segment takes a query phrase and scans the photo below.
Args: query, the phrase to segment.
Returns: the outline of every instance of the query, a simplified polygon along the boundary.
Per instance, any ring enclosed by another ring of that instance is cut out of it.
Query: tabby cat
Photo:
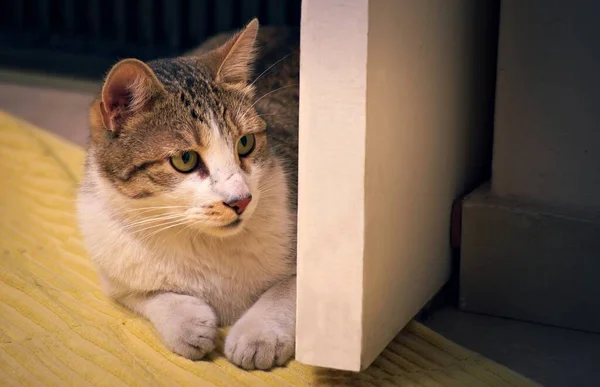
[[[259,33],[258,20],[253,20],[238,34],[214,37],[197,50],[181,57],[144,62],[134,59],[121,60],[110,71],[99,95],[90,108],[91,135],[83,181],[78,196],[78,218],[87,248],[97,267],[104,292],[118,302],[151,321],[166,346],[176,353],[190,359],[200,359],[214,349],[219,327],[233,325],[225,340],[224,353],[230,361],[245,369],[265,369],[284,364],[294,354],[295,340],[296,258],[296,200],[299,53],[297,30],[264,28]]]

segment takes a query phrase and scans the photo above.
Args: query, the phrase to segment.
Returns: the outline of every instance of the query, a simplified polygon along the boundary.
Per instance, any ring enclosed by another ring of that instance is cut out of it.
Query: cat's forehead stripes
[[[196,144],[204,145],[210,140],[210,136],[214,135],[226,138],[235,138],[242,135],[243,128],[235,122],[240,118],[245,109],[238,106],[244,102],[241,97],[219,87],[215,84],[207,70],[198,65],[189,58],[153,60],[149,65],[169,93],[177,98],[178,102],[184,107],[192,121],[198,124],[190,128]]]
[[[158,79],[169,93],[178,97],[180,101],[187,110],[191,118],[206,123],[207,119],[205,112],[209,110],[218,110],[218,105],[219,97],[217,88],[213,84],[209,73],[200,66],[197,66],[190,62],[189,58],[181,58],[177,59],[161,59],[150,62],[149,65],[156,75]]]

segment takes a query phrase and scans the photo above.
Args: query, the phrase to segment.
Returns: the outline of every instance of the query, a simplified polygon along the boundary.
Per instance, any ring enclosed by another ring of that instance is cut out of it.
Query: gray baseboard
[[[600,237],[600,217],[590,211],[552,208],[494,196],[487,185],[481,187],[466,197],[463,202],[462,223],[460,285],[460,306],[462,310],[596,332],[600,332]]]

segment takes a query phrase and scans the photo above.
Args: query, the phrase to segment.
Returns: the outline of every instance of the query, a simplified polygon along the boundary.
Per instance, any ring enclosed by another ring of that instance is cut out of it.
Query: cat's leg
[[[197,297],[169,292],[157,292],[146,294],[117,292],[114,287],[107,293],[121,304],[151,321],[166,347],[178,354],[192,360],[199,360],[214,349],[218,336],[218,323],[216,314],[208,304]],[[105,291],[109,290],[110,285],[104,279],[103,283]]]
[[[280,366],[285,364],[294,353],[295,347],[296,275],[274,285],[261,296],[261,297],[232,327],[225,341],[225,355],[233,363],[245,369],[268,369],[276,365]]]

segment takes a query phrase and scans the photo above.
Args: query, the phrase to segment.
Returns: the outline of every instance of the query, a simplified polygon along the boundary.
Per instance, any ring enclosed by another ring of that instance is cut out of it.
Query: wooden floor
[[[547,386],[600,386],[600,371],[596,368],[600,362],[600,335],[527,323],[506,319],[464,313],[450,307],[434,313],[425,323],[431,328],[459,344],[475,351]],[[79,145],[84,145],[88,135],[87,108],[100,86],[94,83],[33,75],[0,70],[0,109],[19,116],[36,125],[53,132]]]

